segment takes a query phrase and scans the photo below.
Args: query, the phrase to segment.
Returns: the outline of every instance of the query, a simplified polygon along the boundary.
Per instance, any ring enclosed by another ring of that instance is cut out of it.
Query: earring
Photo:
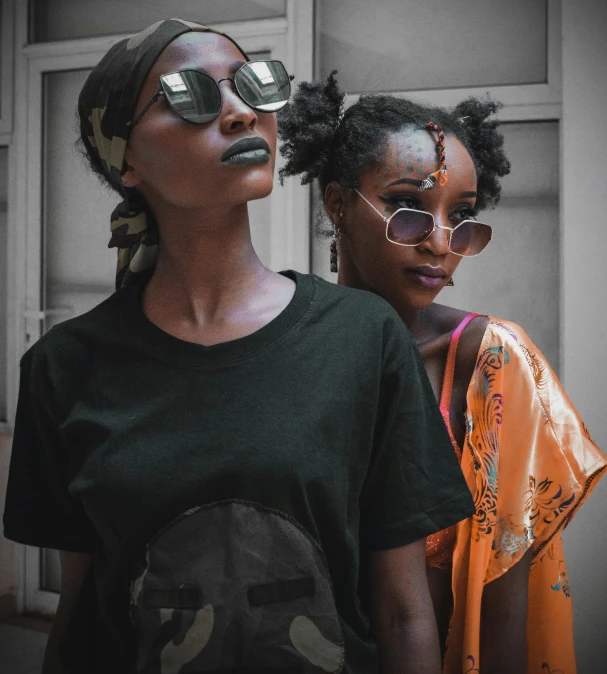
[[[448,282],[447,281],[446,286],[450,286],[451,287],[455,286],[455,284],[453,280],[453,278],[450,278]]]
[[[332,238],[330,245],[330,270],[333,274],[338,272],[338,260],[337,247],[336,238]]]
[[[133,171],[133,167],[125,163],[125,167],[120,177],[121,182],[124,187],[131,187],[131,185],[127,183],[131,182],[128,174]]]
[[[338,254],[336,238],[339,236],[339,230],[336,228],[334,228],[334,235],[331,241],[330,246],[330,270],[333,274],[338,272]],[[339,212],[339,220],[343,219],[343,212]]]

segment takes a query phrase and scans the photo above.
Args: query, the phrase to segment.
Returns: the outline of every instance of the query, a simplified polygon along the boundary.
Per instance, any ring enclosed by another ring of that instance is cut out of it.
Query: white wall
[[[607,3],[603,0],[563,0],[563,112],[562,137],[562,368],[565,387],[600,447],[607,450],[607,358],[605,346],[607,335],[607,282],[605,277],[607,248],[607,188],[605,166],[607,159],[607,23]],[[606,475],[564,536],[574,604],[574,615],[579,674],[597,674],[607,671],[607,564],[606,555],[607,475]]]

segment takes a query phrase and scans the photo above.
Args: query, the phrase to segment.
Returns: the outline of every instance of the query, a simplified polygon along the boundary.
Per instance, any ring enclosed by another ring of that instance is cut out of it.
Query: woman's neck
[[[435,305],[431,304],[421,309],[414,309],[410,307],[402,306],[394,307],[409,329],[415,340],[418,345],[422,343],[428,339],[433,337],[435,332],[433,328],[434,323],[433,318]]]
[[[260,286],[265,277],[272,273],[263,266],[252,245],[247,206],[243,205],[205,210],[204,213],[171,208],[169,214],[161,208],[154,209],[161,235],[161,240],[156,269],[146,291],[146,303],[151,301],[170,302],[179,313],[195,320],[202,313],[208,316],[225,308],[246,301],[247,295]]]

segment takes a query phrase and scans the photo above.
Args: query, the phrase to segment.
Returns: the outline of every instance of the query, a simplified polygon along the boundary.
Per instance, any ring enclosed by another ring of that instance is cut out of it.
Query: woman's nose
[[[225,80],[221,86],[222,104],[221,123],[222,129],[226,132],[236,131],[245,128],[254,129],[258,120],[257,113],[249,105],[248,106],[236,92],[233,82]]]
[[[450,251],[451,228],[443,225],[440,223],[435,221],[435,227],[431,235],[423,242],[419,244],[419,248],[428,250],[437,256],[448,254]]]

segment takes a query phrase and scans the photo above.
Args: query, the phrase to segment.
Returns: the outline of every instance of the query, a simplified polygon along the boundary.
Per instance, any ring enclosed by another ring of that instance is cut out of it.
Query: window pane
[[[325,78],[334,68],[339,71],[338,78],[344,90],[350,93],[398,91],[544,82],[546,77],[546,2],[542,0],[462,0],[453,3],[442,0],[386,0],[379,2],[364,0],[321,0],[319,5],[321,34],[320,41],[321,75]]]
[[[33,0],[34,10],[34,34],[31,40],[39,42],[134,32],[138,31],[165,17],[177,17],[207,25],[225,22],[263,19],[286,16],[286,0],[207,0],[203,2],[195,2],[188,0],[102,0]]]

